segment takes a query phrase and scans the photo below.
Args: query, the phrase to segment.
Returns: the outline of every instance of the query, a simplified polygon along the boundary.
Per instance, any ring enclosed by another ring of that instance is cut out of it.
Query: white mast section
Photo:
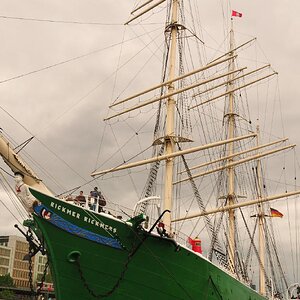
[[[194,179],[198,177],[200,177],[216,172],[233,167],[240,164],[253,160],[269,155],[273,154],[277,152],[285,150],[290,148],[294,148],[296,145],[297,144],[294,144],[272,150],[258,154],[251,156],[245,158],[240,160],[229,163],[227,165],[210,170],[209,170],[205,172],[195,174],[191,177]],[[176,184],[186,181],[190,180],[190,176],[185,178],[175,182],[173,183]]]
[[[258,206],[259,229],[259,258],[260,262],[259,267],[259,290],[260,294],[265,296],[266,292],[265,281],[266,280],[265,275],[265,238],[264,234],[265,216],[263,203],[259,203]],[[262,187],[261,166],[261,162],[259,158],[257,161],[257,184],[258,198],[262,200]],[[259,145],[259,126],[257,126],[257,145]]]
[[[190,107],[189,109],[192,109],[204,104],[205,104],[212,101],[224,96],[229,95],[229,94],[234,92],[240,89],[251,85],[259,81],[263,80],[267,78],[279,74],[276,72],[274,72],[270,74],[253,81],[246,84],[233,89],[226,92],[217,96],[202,102],[196,105]]]
[[[159,161],[164,160],[170,160],[175,157],[188,154],[207,149],[214,147],[220,146],[227,143],[234,141],[242,140],[243,139],[255,137],[257,135],[254,133],[243,136],[237,137],[233,139],[230,139],[216,142],[209,144],[191,148],[179,151],[174,152],[170,154],[166,154],[141,161],[123,165],[109,169],[100,171],[96,171],[91,174],[91,176],[97,176],[103,174],[109,173],[122,170],[139,166]]]
[[[127,25],[134,20],[143,15],[157,6],[166,1],[167,0],[161,0],[156,3],[150,6],[146,9],[137,15],[133,17],[123,25]]]
[[[233,273],[235,273],[235,245],[236,242],[235,237],[235,214],[234,209],[228,209],[228,231],[228,251],[229,261],[228,259],[229,266],[229,270]],[[231,207],[235,202],[235,187],[234,166],[233,164],[234,142],[228,144],[228,153],[229,155],[227,173],[228,171],[227,196],[227,202]],[[228,139],[234,138],[235,132],[235,122],[234,99],[234,88],[233,75],[228,75],[229,82],[227,86],[229,91],[228,96],[229,103],[228,104],[228,114],[227,112],[228,120]],[[231,24],[230,37],[230,48],[229,57],[232,57],[234,54],[234,46],[233,42],[234,40],[233,31],[233,27]],[[235,68],[234,64],[234,60],[229,60],[229,71],[232,72]]]
[[[152,2],[153,2],[153,0],[149,0],[147,1],[136,8],[132,11],[131,10],[131,14],[135,14],[133,13],[139,10],[147,5]]]
[[[171,158],[166,160],[165,173],[165,189],[163,203],[164,210],[169,210],[170,212],[163,215],[163,221],[165,228],[168,233],[171,233],[171,220],[172,206],[173,186],[172,184],[173,180],[173,176],[174,160]],[[167,99],[166,127],[165,138],[165,142],[166,154],[170,155],[174,153],[174,142],[173,138],[175,135],[174,123],[175,107],[175,100],[173,97],[174,89],[175,91],[174,83],[171,83],[168,87],[168,92],[169,96]],[[172,0],[171,14],[171,40],[170,51],[169,70],[169,74],[168,78],[171,82],[175,77],[175,65],[176,59],[177,41],[178,29],[177,25],[178,19],[178,12],[179,0]]]
[[[245,150],[238,152],[233,153],[231,156],[225,156],[218,159],[194,166],[189,168],[190,171],[212,164],[225,160],[226,160],[232,157],[240,155],[260,149],[266,147],[279,143],[284,142],[288,140],[288,138],[284,138],[284,139],[279,140],[262,145]],[[178,174],[182,174],[187,172],[186,170],[182,170],[184,171],[178,172]]]
[[[248,44],[257,39],[255,38],[252,39],[234,48],[228,52],[211,61],[212,62],[213,62],[220,59],[221,58],[230,54],[230,52],[231,52],[235,51]]]
[[[270,64],[264,66],[254,70],[246,73],[240,76],[236,77],[234,77],[232,81],[236,81],[240,79],[259,71],[265,68],[270,67]],[[229,83],[228,81],[226,82],[225,82],[207,89],[198,93],[196,93],[191,97],[195,97],[205,93],[212,90],[220,87]]]
[[[103,120],[105,121],[110,119],[121,115],[140,108],[164,99],[169,98],[175,95],[205,84],[212,81],[216,80],[234,73],[239,72],[245,69],[246,68],[242,68],[214,77],[208,79],[197,83],[186,87],[181,89],[175,90],[175,92],[174,89],[171,90],[168,85],[168,93],[165,95],[146,101],[142,102],[142,103],[115,114],[107,117]],[[174,80],[170,81],[173,82]]]
[[[171,80],[166,81],[156,85],[148,89],[128,97],[122,100],[116,102],[110,105],[109,108],[113,107],[128,101],[137,97],[145,94],[156,89],[169,85],[169,84],[174,82],[185,78],[192,75],[208,69],[222,63],[227,61],[233,58],[229,57],[226,58],[221,60],[215,61],[212,63],[210,63],[205,66],[194,70],[188,73],[182,75]]]
[[[14,173],[19,172],[24,176],[23,180],[25,184],[26,184],[38,190],[39,191],[49,195],[54,195],[46,186],[42,181],[28,165],[22,159],[13,149],[10,143],[5,139],[3,135],[0,135],[0,155],[4,161],[10,168]]]
[[[300,190],[297,191],[285,193],[271,196],[259,199],[257,199],[246,201],[241,203],[237,203],[233,205],[229,206],[225,206],[206,211],[199,213],[191,214],[181,218],[173,219],[172,222],[176,222],[191,219],[198,217],[204,216],[221,212],[225,212],[229,210],[258,204],[280,199],[300,194]]]

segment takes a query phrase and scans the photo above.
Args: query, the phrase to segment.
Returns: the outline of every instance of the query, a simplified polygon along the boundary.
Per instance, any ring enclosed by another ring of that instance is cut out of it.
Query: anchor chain
[[[42,243],[39,239],[39,245],[34,239],[33,233],[30,227],[28,228],[27,232],[24,232],[17,224],[13,225],[19,230],[26,239],[29,245],[28,254],[25,256],[27,260],[28,258],[29,267],[28,265],[29,271],[29,277],[28,279],[31,293],[34,298],[34,299],[38,299],[39,294],[41,293],[41,289],[44,283],[47,272],[48,267],[49,265],[49,261],[47,260],[39,286],[36,292],[34,289],[33,284],[33,267],[32,258],[39,252],[41,252],[43,256],[44,255],[46,254],[46,250],[45,250],[43,242]]]
[[[35,289],[34,291],[33,282],[32,262],[32,258],[29,254],[29,282],[31,293],[34,298],[34,299],[38,299],[38,297],[41,293],[41,290],[45,281],[46,276],[47,274],[47,270],[49,265],[49,261],[47,259],[41,280],[39,284],[38,283],[38,287],[35,292]],[[30,254],[30,249],[29,252]]]
[[[39,282],[38,287],[36,293],[37,295],[41,294],[41,290],[45,281],[45,279],[46,277],[49,264],[49,263],[48,259],[47,261],[44,268],[43,275],[42,275],[40,283]]]
[[[84,276],[80,263],[79,258],[80,260],[80,256],[78,256],[74,262],[78,270],[79,274],[84,286],[90,295],[96,299],[100,299],[105,298],[109,296],[114,293],[114,292],[119,286],[122,280],[123,280],[129,264],[133,256],[136,252],[137,251],[137,247],[132,249],[132,251],[128,254],[126,262],[125,262],[123,270],[122,270],[120,275],[113,287],[107,292],[103,294],[98,294],[98,295],[92,290],[88,284],[86,279]],[[138,244],[141,245],[141,244],[142,243]]]
[[[124,279],[126,271],[127,271],[129,263],[135,254],[145,241],[149,235],[160,221],[162,217],[166,212],[170,212],[169,210],[165,210],[159,217],[151,228],[135,247],[133,247],[131,251],[128,255],[125,264],[124,262],[124,267],[119,277],[113,287],[107,292],[103,294],[98,294],[98,295],[92,290],[88,284],[86,279],[84,276],[80,263],[80,255],[78,255],[74,256],[74,260],[72,261],[76,266],[78,270],[79,274],[84,286],[90,295],[96,299],[100,299],[105,298],[109,296],[114,293],[116,289],[120,286],[121,281]],[[175,245],[176,252],[177,251],[179,251],[178,245]]]
[[[36,294],[36,293],[33,287],[33,273],[32,268],[33,270],[32,265],[32,257],[30,255],[31,248],[29,245],[29,262],[28,260],[29,264],[29,283],[31,292],[34,297]]]

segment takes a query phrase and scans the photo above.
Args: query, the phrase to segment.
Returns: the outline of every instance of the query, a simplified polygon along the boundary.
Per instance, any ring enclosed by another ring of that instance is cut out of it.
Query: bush
[[[11,274],[8,274],[0,276],[0,286],[5,287],[15,287],[14,282],[13,284],[13,280],[10,275]]]
[[[0,291],[0,298],[3,299],[8,300],[12,300],[16,299],[15,296],[14,292],[10,290],[4,290]]]

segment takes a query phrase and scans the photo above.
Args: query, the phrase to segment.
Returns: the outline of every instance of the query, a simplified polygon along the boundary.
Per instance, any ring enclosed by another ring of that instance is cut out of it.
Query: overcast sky
[[[131,10],[135,5],[132,0],[53,0],[49,1],[25,0],[2,0],[1,4],[0,19],[0,35],[1,39],[0,56],[0,127],[19,144],[34,134],[36,138],[26,149],[37,161],[53,175],[58,183],[50,181],[51,187],[58,193],[78,185],[90,179],[89,174],[97,165],[98,150],[105,127],[102,120],[107,113],[107,107],[111,100],[125,87],[120,84],[116,87],[113,75],[118,64],[119,46],[114,46],[122,40],[125,29],[122,25],[128,18]],[[284,0],[236,0],[231,2],[231,8],[243,13],[243,17],[234,21],[237,34],[244,37],[244,41],[254,36],[258,37],[258,45],[265,55],[266,59],[279,74],[280,89],[284,130],[291,142],[300,145],[299,124],[300,41],[299,37],[300,23],[300,0]],[[201,11],[201,23],[205,30],[205,43],[216,49],[222,36],[223,14],[226,7],[224,0],[198,0]],[[0,203],[0,222],[1,234],[14,234],[13,224],[15,220]],[[123,184],[121,180],[109,184],[101,182],[104,193],[111,198],[119,194]],[[109,152],[113,138],[107,140],[99,154],[108,157],[104,152]],[[126,196],[135,198],[140,195],[134,189],[126,191]],[[129,59],[131,48],[124,50]],[[140,80],[141,87],[145,87],[149,84]],[[160,75],[149,83],[159,82]],[[1,190],[2,200],[9,201]],[[55,154],[61,157],[65,163],[55,158]],[[134,37],[134,30],[125,38]],[[84,188],[87,193],[94,183],[90,186]],[[63,22],[50,22],[44,20],[61,21]],[[118,128],[121,136],[123,128]],[[300,157],[299,147],[296,154]],[[17,124],[16,119],[24,128]],[[13,118],[3,111],[7,111]],[[48,149],[41,144],[47,145]]]

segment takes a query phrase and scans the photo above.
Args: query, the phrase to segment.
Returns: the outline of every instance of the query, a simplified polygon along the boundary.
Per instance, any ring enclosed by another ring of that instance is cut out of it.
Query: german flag
[[[271,216],[272,217],[278,217],[282,218],[283,216],[283,214],[277,210],[272,208],[270,208]]]

